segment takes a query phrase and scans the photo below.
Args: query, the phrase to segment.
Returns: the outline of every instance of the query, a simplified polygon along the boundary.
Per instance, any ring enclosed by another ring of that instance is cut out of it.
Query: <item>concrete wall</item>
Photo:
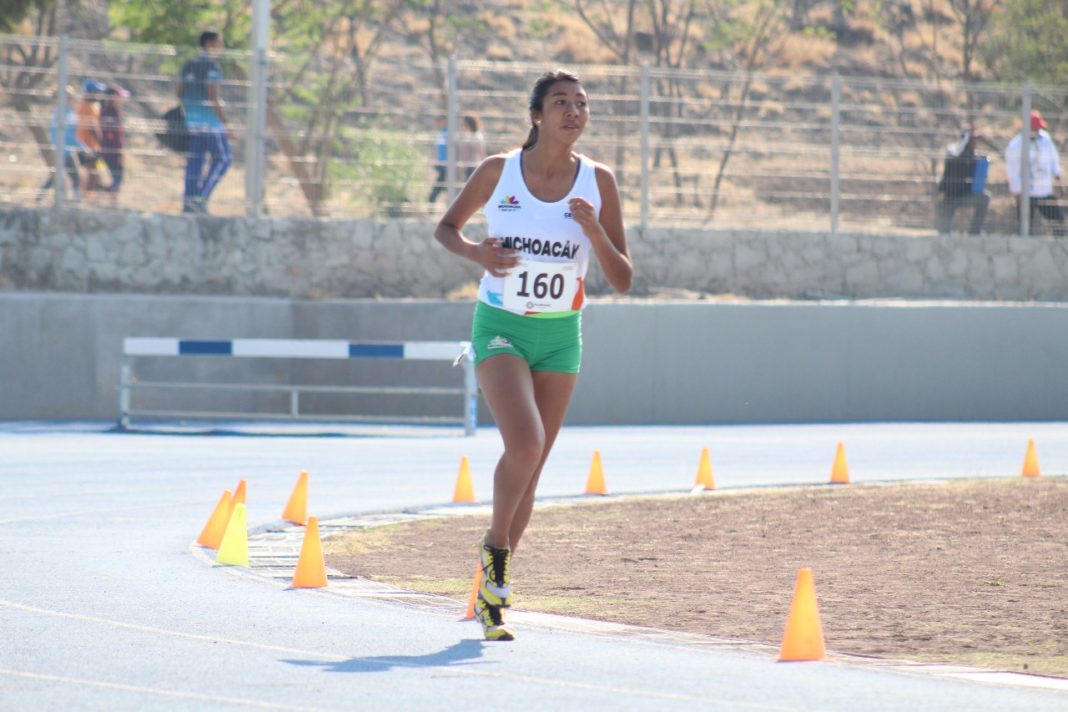
[[[471,287],[480,274],[476,266],[448,255],[432,238],[433,223],[409,221],[321,221],[302,219],[253,220],[69,210],[63,211],[0,208],[0,290],[277,296],[312,299],[378,297],[440,298]],[[1068,301],[1068,241],[1047,238],[875,235],[839,235],[654,228],[644,235],[633,229],[628,237],[636,266],[635,295],[682,289],[763,298],[893,298]],[[589,283],[593,294],[604,293],[606,287],[594,268]],[[468,232],[477,239],[483,232],[474,225]]]
[[[634,301],[592,304],[584,315],[585,349],[583,370],[568,419],[572,423],[692,423],[920,420],[1065,420],[1068,410],[1068,305],[813,303],[674,303]],[[120,343],[123,336],[344,338],[352,340],[465,339],[470,326],[471,304],[450,301],[300,300],[266,298],[0,293],[0,419],[115,418]],[[408,378],[397,364],[245,364],[239,377],[301,382],[385,382]],[[181,359],[186,376],[211,378],[234,366],[235,359]],[[457,374],[448,369],[418,375],[419,382],[455,382]]]

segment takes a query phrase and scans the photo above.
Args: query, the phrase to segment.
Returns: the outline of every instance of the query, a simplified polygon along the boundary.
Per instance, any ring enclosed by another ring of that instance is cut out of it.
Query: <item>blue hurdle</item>
[[[375,342],[353,342],[338,340],[267,339],[198,340],[164,337],[126,337],[123,342],[122,361],[119,384],[119,429],[126,429],[134,416],[165,418],[227,418],[248,417],[272,419],[340,419],[370,422],[454,423],[463,424],[466,436],[474,435],[477,427],[478,392],[473,360],[467,356],[471,343],[464,341]],[[372,386],[313,386],[309,385],[154,382],[138,381],[133,370],[134,359],[146,357],[216,357],[294,359],[384,359],[450,361],[455,365],[463,365],[464,387]],[[300,410],[301,392],[454,395],[463,395],[463,410],[460,417],[332,415],[328,416],[303,414]],[[289,413],[232,413],[160,410],[136,410],[131,407],[131,392],[137,389],[187,389],[288,392],[290,397]]]

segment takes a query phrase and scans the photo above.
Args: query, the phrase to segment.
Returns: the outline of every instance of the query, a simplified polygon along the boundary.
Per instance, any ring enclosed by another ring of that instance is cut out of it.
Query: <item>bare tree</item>
[[[398,14],[406,5],[405,0],[341,0],[333,2],[318,2],[311,0],[284,0],[276,4],[274,14],[281,46],[303,59],[290,73],[283,67],[283,86],[276,101],[269,104],[267,119],[273,135],[286,157],[313,214],[320,216],[330,178],[330,164],[339,142],[344,119],[354,106],[368,103],[368,78],[374,62]],[[275,104],[298,108],[300,130],[294,133],[286,125],[294,118],[284,119]],[[350,81],[351,74],[355,74],[355,83]]]
[[[54,165],[55,161],[48,130],[30,119],[34,106],[30,97],[53,80],[48,70],[52,69],[58,60],[58,49],[45,39],[55,37],[58,17],[56,5],[50,4],[28,15],[26,21],[33,31],[33,36],[22,42],[3,44],[3,60],[0,64],[0,85],[10,98],[12,104],[24,125],[31,133],[46,165]]]
[[[700,13],[697,2],[691,1],[679,3],[679,8],[670,0],[647,0],[653,54],[656,66],[678,69],[684,66],[694,41],[694,24]],[[653,168],[658,168],[663,154],[667,156],[672,168],[676,204],[681,204],[684,199],[681,172],[674,141],[679,135],[679,121],[664,122],[662,136],[665,146],[658,143],[654,156]],[[683,118],[684,111],[683,104],[684,92],[682,83],[674,77],[657,81],[657,94],[667,100],[663,105],[656,107],[655,113],[677,119]]]
[[[613,53],[621,64],[628,65],[631,61],[635,29],[635,15],[639,0],[626,0],[626,14],[621,16],[613,5],[603,0],[596,2],[573,0],[573,6],[583,21],[606,48]]]
[[[979,53],[979,48],[993,18],[1002,8],[1003,0],[949,0],[949,5],[959,25],[961,36],[961,52],[960,77],[965,81],[973,81],[975,77],[973,65]]]
[[[447,103],[445,74],[443,68],[447,58],[457,53],[461,48],[486,46],[491,39],[491,31],[484,19],[479,16],[480,3],[451,3],[444,0],[409,0],[407,11],[400,14],[397,20],[403,35],[420,38],[420,46],[431,61],[436,86],[440,90],[441,110],[445,111]]]
[[[736,106],[726,147],[722,155],[714,183],[708,215],[712,218],[718,206],[721,185],[734,150],[742,118],[748,110],[747,104],[754,73],[772,62],[781,50],[788,35],[788,0],[758,0],[750,5],[752,17],[735,25],[734,52],[740,69],[744,71],[745,77]]]

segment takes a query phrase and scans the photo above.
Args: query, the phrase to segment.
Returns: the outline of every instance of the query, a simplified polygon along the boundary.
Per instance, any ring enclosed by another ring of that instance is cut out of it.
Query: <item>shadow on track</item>
[[[446,667],[469,664],[481,658],[484,640],[463,640],[438,652],[424,655],[402,656],[380,656],[357,658],[341,661],[329,662],[306,660],[282,660],[290,665],[309,667],[319,667],[329,672],[354,673],[382,672],[397,668],[413,668]]]

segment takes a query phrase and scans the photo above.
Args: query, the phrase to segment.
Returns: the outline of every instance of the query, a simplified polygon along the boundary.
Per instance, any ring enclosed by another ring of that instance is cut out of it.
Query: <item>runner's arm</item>
[[[510,269],[519,262],[518,251],[501,247],[498,239],[492,237],[480,242],[473,242],[462,235],[462,229],[467,222],[490,198],[500,178],[505,158],[499,155],[486,158],[473,173],[434,230],[434,237],[450,252],[479,264],[493,275],[499,277],[506,275]]]
[[[574,198],[569,202],[574,219],[582,226],[584,232],[590,240],[606,278],[617,292],[627,292],[632,285],[633,265],[627,249],[625,231],[618,188],[611,170],[606,166],[597,163],[595,171],[602,204],[599,216],[595,214],[592,204],[582,198]]]

